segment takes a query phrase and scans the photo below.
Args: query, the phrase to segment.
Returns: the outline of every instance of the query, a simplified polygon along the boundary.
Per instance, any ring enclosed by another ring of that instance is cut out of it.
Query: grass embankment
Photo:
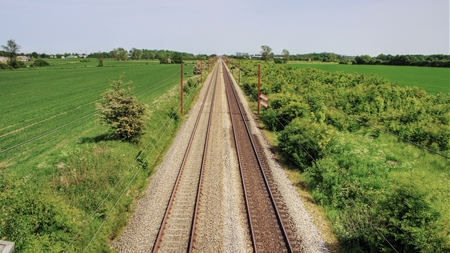
[[[439,93],[439,92],[446,93],[450,92],[450,68],[425,67],[407,66],[392,66],[370,65],[346,65],[334,63],[306,62],[290,62],[289,65],[296,68],[315,68],[331,72],[340,71],[347,73],[353,74],[355,73],[367,75],[376,74],[388,78],[390,81],[398,83],[401,87],[408,86],[416,86],[421,87],[429,93],[435,95]]]
[[[132,204],[147,183],[147,179],[170,144],[179,126],[178,103],[179,66],[130,62],[111,62],[115,67],[96,68],[92,67],[56,68],[53,64],[47,68],[1,71],[0,96],[2,115],[0,122],[0,135],[1,151],[76,120],[80,120],[45,136],[0,154],[0,239],[14,241],[19,252],[71,252],[80,252],[93,240],[87,252],[110,252],[108,242],[120,232],[133,208]],[[147,129],[139,144],[132,144],[108,139],[110,129],[100,125],[95,115],[95,102],[109,86],[109,80],[118,78],[125,71],[126,80],[132,80],[135,94],[147,107]],[[185,105],[187,110],[201,85],[186,90]],[[185,66],[185,72],[192,72],[192,66]]]
[[[450,187],[448,183],[450,176],[450,163],[448,159],[401,141],[397,138],[377,130],[381,129],[398,135],[434,150],[446,156],[450,156],[450,94],[430,95],[419,88],[402,88],[381,77],[334,73],[311,69],[297,69],[271,64],[262,64],[262,93],[268,95],[270,107],[262,110],[261,118],[277,151],[281,154],[291,169],[289,174],[298,187],[309,191],[314,201],[323,209],[343,252],[404,252],[447,252],[450,248]],[[252,101],[256,99],[256,62],[242,63],[242,87]],[[374,126],[378,129],[361,124],[352,118],[357,118]],[[335,247],[332,239],[329,247]]]

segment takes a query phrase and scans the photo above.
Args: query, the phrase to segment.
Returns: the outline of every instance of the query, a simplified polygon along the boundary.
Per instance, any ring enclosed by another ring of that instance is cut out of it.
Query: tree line
[[[375,57],[367,55],[356,56],[353,61],[353,64],[372,65],[384,65],[407,66],[415,66],[438,67],[450,67],[450,55],[439,54],[429,55],[396,55],[394,56],[389,54],[387,55],[381,54]]]

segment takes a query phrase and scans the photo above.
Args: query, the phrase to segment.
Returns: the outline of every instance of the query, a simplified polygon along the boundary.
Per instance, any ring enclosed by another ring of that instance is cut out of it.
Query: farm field
[[[450,92],[450,69],[448,68],[406,66],[393,66],[371,65],[345,65],[332,63],[310,62],[290,62],[289,65],[296,68],[315,68],[333,72],[336,71],[340,71],[353,74],[355,73],[368,75],[369,74],[376,74],[385,77],[391,81],[397,83],[401,86],[417,86],[421,87],[429,93],[437,95],[439,92],[446,93]]]
[[[130,87],[134,87],[135,94],[140,101],[147,103],[176,85],[179,79],[179,65],[163,65],[155,64],[149,65],[137,63],[114,62],[117,67],[55,69],[53,63],[48,69],[32,70],[6,71],[0,72],[2,80],[0,87],[2,91],[0,95],[2,116],[0,120],[0,150],[4,150],[61,126],[79,120],[74,124],[66,127],[54,135],[50,135],[23,146],[0,155],[0,159],[8,161],[11,153],[15,154],[14,159],[23,162],[31,158],[30,152],[21,153],[20,150],[28,150],[30,145],[43,147],[37,149],[48,150],[48,146],[55,146],[58,141],[58,136],[65,140],[78,137],[79,130],[87,131],[89,127],[96,128],[98,121],[94,120],[95,103],[109,86],[109,80],[117,80],[122,73],[126,76],[125,80],[133,80]],[[42,152],[33,148],[33,155]],[[91,115],[84,119],[80,118]]]
[[[98,234],[90,247],[93,251],[109,252],[108,238],[113,238],[123,225],[132,209],[133,200],[146,185],[147,179],[171,142],[180,122],[177,114],[179,99],[178,89],[180,74],[178,65],[161,65],[155,62],[132,61],[124,62],[106,62],[103,68],[96,67],[97,61],[62,64],[65,68],[55,68],[56,63],[63,60],[50,61],[50,67],[9,71],[0,71],[0,109],[2,113],[0,120],[0,209],[0,234],[9,235],[1,240],[15,241],[17,252],[77,252],[88,244],[98,228]],[[100,124],[96,114],[95,104],[109,87],[109,80],[117,80],[123,72],[125,76],[124,83],[131,79],[134,93],[139,101],[145,103],[147,108],[147,129],[140,143],[127,143],[108,139],[109,128]],[[185,108],[188,109],[200,85],[195,89],[185,90]],[[192,64],[184,65],[185,80],[192,76]],[[128,190],[127,196],[120,198],[124,190]],[[105,216],[110,217],[105,224]]]

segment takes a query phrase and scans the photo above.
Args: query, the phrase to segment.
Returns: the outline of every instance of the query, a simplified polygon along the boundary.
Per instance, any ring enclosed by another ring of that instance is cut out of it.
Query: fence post
[[[180,114],[183,115],[183,64],[180,64]]]
[[[258,103],[258,118],[260,115],[260,66],[258,63],[258,95],[257,93],[258,99],[257,98]]]
[[[238,84],[240,84],[240,78],[241,72],[240,67],[241,69],[240,62],[240,58],[239,61],[239,67],[238,65],[239,71],[238,80]]]

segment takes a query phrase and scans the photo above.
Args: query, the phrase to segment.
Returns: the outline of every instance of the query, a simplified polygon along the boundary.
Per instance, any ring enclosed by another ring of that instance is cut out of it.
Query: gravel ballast
[[[196,236],[194,242],[194,251],[199,252],[253,252],[249,233],[247,216],[244,202],[240,175],[235,151],[231,140],[231,124],[222,76],[221,73],[216,95],[210,141],[203,185],[196,228]],[[118,252],[151,252],[156,237],[176,178],[201,104],[212,75],[207,78],[196,102],[187,116],[162,162],[156,169],[154,174],[149,178],[150,182],[141,199],[137,201],[135,210],[123,232],[110,246]],[[252,133],[257,136],[259,142],[263,147],[274,180],[280,193],[283,197],[290,215],[296,228],[296,237],[302,244],[302,252],[328,252],[319,232],[308,215],[295,189],[292,185],[284,171],[274,158],[269,145],[254,121],[254,117],[239,87],[235,84],[239,97],[248,117]]]

